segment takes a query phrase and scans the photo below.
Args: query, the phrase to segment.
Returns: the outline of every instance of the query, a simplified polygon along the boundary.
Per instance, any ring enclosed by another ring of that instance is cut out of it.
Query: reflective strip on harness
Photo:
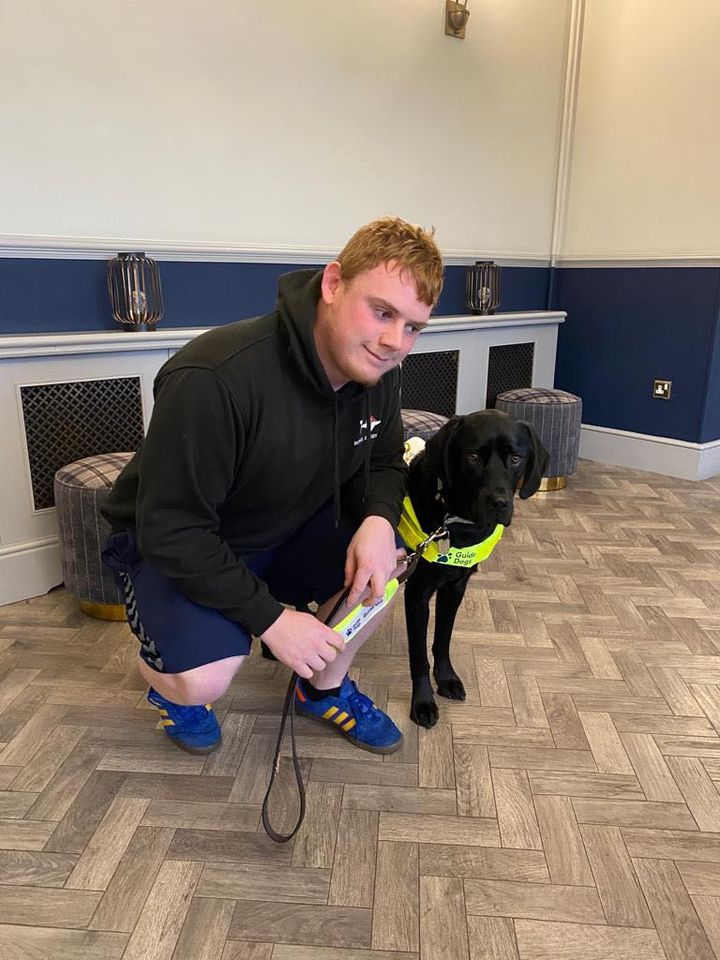
[[[502,536],[505,528],[501,524],[497,524],[493,532],[481,543],[461,548],[450,547],[447,552],[441,553],[436,542],[430,543],[423,554],[423,559],[429,562],[438,563],[457,567],[468,568],[487,559]],[[406,496],[403,502],[401,518],[397,529],[409,550],[413,550],[429,536],[421,528],[410,499]]]

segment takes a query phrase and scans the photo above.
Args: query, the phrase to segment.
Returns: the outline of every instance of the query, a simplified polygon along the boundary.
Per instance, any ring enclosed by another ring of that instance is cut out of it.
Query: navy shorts
[[[103,553],[103,561],[111,568],[124,595],[129,624],[140,643],[140,655],[150,667],[160,672],[174,674],[229,657],[249,654],[252,637],[241,625],[228,619],[216,610],[196,604],[179,593],[170,580],[144,560],[140,554],[133,533],[127,531],[110,536]],[[270,550],[242,557],[247,566],[266,583],[271,594],[281,603],[303,609],[311,602],[322,603],[343,588],[346,551],[356,528],[343,520],[335,529],[332,505],[327,503],[283,544]]]

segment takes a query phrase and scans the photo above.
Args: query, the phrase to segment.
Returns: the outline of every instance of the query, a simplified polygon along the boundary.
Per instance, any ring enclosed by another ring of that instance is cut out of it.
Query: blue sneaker
[[[147,695],[148,702],[159,709],[165,731],[169,738],[180,748],[192,754],[208,754],[217,749],[221,742],[221,731],[215,714],[210,705],[186,706],[175,704],[165,698],[151,687]]]
[[[383,754],[392,753],[402,745],[403,735],[387,714],[375,707],[371,699],[360,692],[355,683],[346,676],[341,686],[339,697],[328,696],[318,701],[311,701],[302,690],[302,681],[298,680],[295,690],[295,710],[300,715],[333,724],[339,732],[355,745],[371,752]]]

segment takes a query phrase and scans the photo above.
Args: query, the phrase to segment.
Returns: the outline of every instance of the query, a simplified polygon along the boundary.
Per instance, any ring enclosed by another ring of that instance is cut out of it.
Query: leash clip
[[[444,524],[425,539],[419,543],[413,552],[405,556],[402,561],[406,563],[406,569],[398,578],[399,583],[406,581],[414,571],[419,561],[429,545],[436,541],[444,539],[449,536],[448,532]]]

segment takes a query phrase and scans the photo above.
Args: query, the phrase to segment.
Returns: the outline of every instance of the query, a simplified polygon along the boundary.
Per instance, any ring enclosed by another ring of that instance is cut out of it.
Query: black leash
[[[279,843],[286,843],[298,832],[304,819],[306,806],[306,794],[299,759],[297,755],[294,726],[295,708],[295,687],[299,676],[293,671],[286,693],[269,783],[262,805],[261,818],[265,831],[271,839]],[[292,830],[286,834],[279,833],[271,825],[268,811],[271,792],[280,767],[282,744],[286,724],[288,717],[293,766],[299,795],[299,810],[297,820]],[[448,535],[444,526],[437,530],[418,545],[414,551],[403,559],[407,567],[397,578],[399,584],[405,582],[414,571],[427,547],[434,541],[443,539]],[[350,588],[345,588],[323,623],[329,625],[349,595]]]

